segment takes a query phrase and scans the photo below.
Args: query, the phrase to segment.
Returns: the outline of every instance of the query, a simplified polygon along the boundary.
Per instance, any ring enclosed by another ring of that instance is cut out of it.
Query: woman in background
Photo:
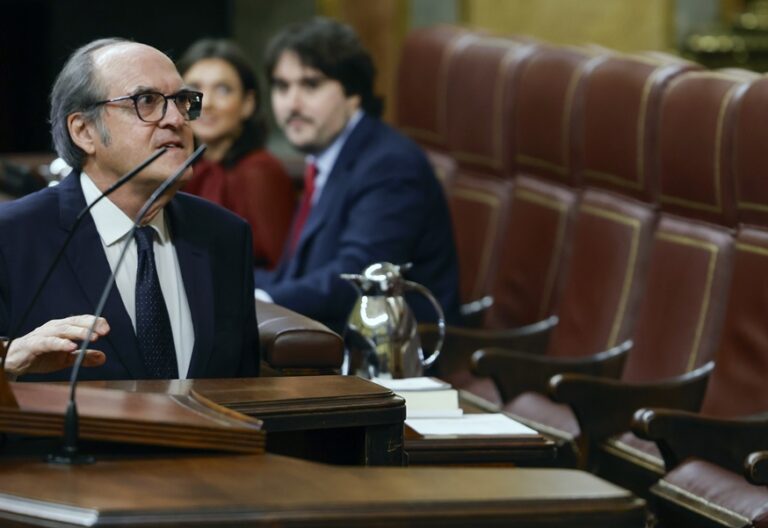
[[[258,111],[261,101],[257,80],[244,54],[233,42],[223,39],[204,39],[193,44],[179,61],[178,68],[186,84],[204,93],[201,117],[191,123],[196,139],[209,145],[202,160],[195,165],[193,177],[183,190],[215,202],[239,215],[250,224],[253,234],[254,263],[258,267],[274,268],[280,258],[291,224],[295,203],[295,192],[292,182],[280,162],[264,148],[267,132],[264,120]]]

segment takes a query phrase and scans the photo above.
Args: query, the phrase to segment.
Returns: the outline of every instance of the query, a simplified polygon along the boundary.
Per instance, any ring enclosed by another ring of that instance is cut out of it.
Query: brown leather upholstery
[[[695,459],[690,459],[668,473],[654,488],[654,493],[659,499],[658,514],[665,522],[664,526],[690,526],[692,521],[689,515],[682,515],[681,509],[696,512],[700,520],[717,520],[720,526],[741,526],[759,528],[768,528],[768,488],[748,483],[743,477],[706,461]]]
[[[655,239],[647,287],[635,337],[635,348],[625,364],[624,379],[634,382],[643,382],[672,377],[693,369],[712,359],[721,341],[728,299],[733,298],[734,250],[735,207],[732,139],[734,123],[742,94],[747,86],[741,79],[712,72],[685,73],[674,81],[663,98],[661,124],[661,196],[663,214]],[[655,444],[626,434],[607,440],[601,452],[601,464],[607,477],[614,473],[647,483],[664,473],[663,461]],[[721,368],[719,359],[715,372]]]
[[[738,215],[741,222],[736,238],[733,274],[722,341],[716,357],[716,365],[708,385],[701,411],[705,415],[723,418],[732,418],[765,413],[768,409],[768,393],[765,389],[765,381],[768,376],[768,326],[765,321],[768,310],[768,195],[765,190],[765,176],[768,165],[763,141],[768,137],[765,124],[756,120],[768,107],[768,79],[761,78],[750,85],[741,99],[734,121],[734,161]],[[739,474],[706,461],[689,459],[676,467],[654,487],[653,492],[667,510],[670,502],[696,518],[717,516],[750,526],[768,526],[768,489],[750,484]]]
[[[270,368],[284,370],[296,374],[303,370],[322,371],[339,370],[343,360],[343,342],[339,336],[320,323],[281,306],[256,300],[256,308],[262,357]]]
[[[622,379],[629,382],[653,381],[680,375],[694,369],[711,360],[720,338],[730,277],[733,243],[731,218],[724,203],[720,216],[708,212],[709,219],[718,223],[702,223],[698,209],[691,208],[692,219],[667,213],[667,208],[682,213],[681,204],[691,202],[699,191],[697,183],[703,174],[677,165],[661,164],[657,189],[676,188],[681,203],[662,203],[662,216],[647,250],[649,262],[644,288],[634,293],[640,296],[635,325],[624,332],[619,339],[632,338],[634,345],[625,364]],[[693,127],[701,143],[690,145],[694,151],[718,150],[714,157],[729,159],[728,145],[715,139],[726,135],[722,128],[732,117],[733,106],[723,104],[723,99],[741,84],[736,80],[695,73],[682,74],[657,96],[652,93],[646,97],[662,99],[658,107],[662,113],[657,122],[663,121],[669,113],[677,116],[687,110],[687,119],[680,118],[672,130],[665,129],[658,148],[672,152],[665,142],[677,143],[677,137]],[[616,438],[608,442],[608,456],[621,456],[625,452],[628,458],[645,463],[644,453],[657,462],[661,460],[652,443]],[[574,284],[573,305],[578,308],[577,299],[588,298],[598,287],[583,279],[573,281],[569,276],[560,311],[567,315],[569,288]],[[564,407],[524,417],[553,428],[558,423],[566,423]],[[585,313],[593,314],[596,309],[587,304],[585,310],[574,309],[572,319],[594,333],[606,331],[586,321]],[[733,188],[733,175],[726,165],[716,170],[710,165],[710,177],[716,173],[721,189]],[[655,180],[644,175],[641,188],[634,184],[629,194],[648,195],[655,186]],[[568,329],[569,319],[564,314],[552,340],[552,346],[556,346],[559,332]],[[621,187],[618,178],[594,181],[608,187]],[[578,260],[578,223],[574,238],[573,262]],[[712,112],[724,114],[720,120],[708,119]],[[699,105],[694,108],[687,105],[688,98],[696,99]],[[506,407],[519,415],[517,404],[513,402]],[[574,435],[572,430],[562,431],[563,438]],[[590,113],[585,109],[584,121],[591,121]],[[653,176],[652,164],[644,172]],[[577,273],[576,265],[572,264],[571,274]],[[616,163],[616,155],[610,155],[611,162]],[[602,300],[612,299],[602,292]],[[594,254],[598,250],[590,249],[586,254]],[[527,412],[531,413],[531,404],[527,402]],[[565,343],[558,348],[569,348]]]
[[[651,206],[623,198],[612,194],[592,189],[586,191],[578,208],[575,228],[572,235],[572,252],[563,295],[557,312],[560,320],[551,337],[549,349],[551,355],[575,357],[590,355],[617,345],[631,337],[636,316],[639,297],[643,290],[648,252],[655,223],[655,212]]]
[[[573,90],[582,74],[584,66],[593,56],[579,50],[568,48],[539,47],[506,81],[505,114],[511,126],[505,149],[509,154],[506,165],[514,170],[515,188],[499,257],[499,264],[491,288],[494,301],[486,316],[485,326],[498,329],[513,327],[540,321],[553,313],[559,296],[562,273],[561,265],[567,258],[574,205],[578,198],[569,147],[571,140],[571,122],[574,109]]]
[[[664,100],[663,116],[660,125],[661,148],[660,155],[662,172],[671,176],[664,179],[660,199],[666,210],[692,218],[733,226],[736,221],[736,210],[734,196],[735,187],[722,179],[725,173],[731,170],[730,146],[733,136],[733,106],[740,100],[739,93],[747,86],[730,76],[714,72],[699,72],[686,75],[678,79]],[[713,99],[719,101],[718,105],[712,104]]]
[[[448,150],[461,169],[487,175],[502,176],[505,172],[506,151],[508,143],[509,114],[503,111],[507,94],[505,90],[506,81],[515,76],[520,65],[535,49],[535,45],[501,38],[479,36],[454,51],[447,65],[445,78],[446,132]]]
[[[409,33],[403,45],[398,73],[397,88],[397,127],[418,142],[425,146],[441,149],[446,148],[445,130],[446,107],[445,109],[446,71],[448,63],[455,50],[476,37],[464,29],[451,26],[440,26],[416,30]]]
[[[576,117],[573,145],[578,173],[586,185],[598,185],[647,202],[656,201],[658,189],[648,181],[649,173],[656,172],[659,111],[658,107],[668,83],[683,71],[696,68],[695,64],[676,61],[669,62],[638,55],[614,55],[593,64],[577,90],[577,97],[583,99]]]
[[[511,187],[510,182],[474,177],[467,175],[458,175],[447,190],[448,200],[452,216],[454,234],[459,258],[460,280],[460,290],[462,303],[475,301],[488,294],[488,285],[496,266],[500,240],[500,231],[506,225]]]
[[[765,120],[768,115],[768,78],[762,78],[753,82],[743,97],[743,102],[739,110],[735,128],[734,145],[735,156],[734,164],[737,175],[736,186],[738,216],[741,223],[768,226],[768,185],[766,185],[766,171],[768,164],[766,157],[766,145],[768,145],[768,127]]]

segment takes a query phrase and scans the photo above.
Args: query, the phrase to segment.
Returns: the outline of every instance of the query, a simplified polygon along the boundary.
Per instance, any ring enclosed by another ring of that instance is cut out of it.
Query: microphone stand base
[[[96,460],[94,456],[75,452],[76,453],[69,453],[64,450],[57,453],[53,453],[46,455],[45,460],[47,463],[64,465],[82,465],[93,464]]]

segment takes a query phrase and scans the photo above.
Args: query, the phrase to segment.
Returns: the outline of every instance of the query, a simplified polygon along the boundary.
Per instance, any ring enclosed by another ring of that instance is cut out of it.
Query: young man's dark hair
[[[360,95],[362,109],[370,115],[379,117],[383,109],[383,103],[380,97],[374,95],[375,66],[369,54],[364,48],[354,30],[348,26],[327,18],[317,17],[311,20],[294,24],[286,28],[269,43],[265,56],[265,66],[267,79],[271,81],[274,69],[283,52],[291,51],[297,54],[302,64],[317,69],[329,78],[336,80],[342,85],[347,96]]]

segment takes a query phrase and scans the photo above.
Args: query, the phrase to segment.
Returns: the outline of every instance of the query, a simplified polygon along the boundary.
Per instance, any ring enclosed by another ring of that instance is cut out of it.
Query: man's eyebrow
[[[159,92],[158,88],[147,86],[142,86],[140,85],[133,90],[128,94],[131,95],[131,96],[150,92]]]
[[[133,90],[127,95],[131,96],[151,92],[162,93],[162,91],[156,87],[140,85]],[[195,91],[189,84],[184,84],[174,93],[178,93],[186,91]]]

